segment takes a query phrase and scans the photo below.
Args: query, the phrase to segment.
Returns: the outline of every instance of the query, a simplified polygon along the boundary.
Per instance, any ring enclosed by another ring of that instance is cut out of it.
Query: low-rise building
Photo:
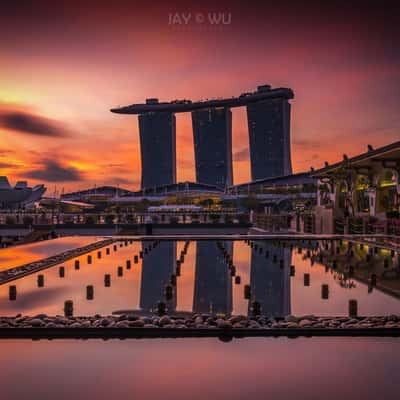
[[[0,209],[5,210],[26,209],[34,207],[35,203],[39,201],[42,197],[46,190],[46,188],[43,184],[34,186],[33,188],[29,187],[27,181],[18,181],[14,187],[11,186],[6,176],[0,176]]]
[[[317,201],[315,212],[315,227],[316,233],[367,233],[372,232],[395,233],[399,234],[400,218],[399,220],[400,186],[399,176],[400,166],[400,141],[375,149],[369,145],[366,152],[350,158],[343,154],[343,160],[331,165],[326,164],[324,168],[314,171],[311,175],[318,180]]]

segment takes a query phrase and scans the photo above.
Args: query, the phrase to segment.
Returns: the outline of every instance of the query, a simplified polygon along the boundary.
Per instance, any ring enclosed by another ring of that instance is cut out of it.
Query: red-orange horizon
[[[0,80],[0,175],[7,175],[11,181],[26,179],[31,183],[46,183],[52,193],[54,186],[67,191],[95,185],[111,184],[136,189],[140,186],[140,159],[137,117],[110,114],[109,108],[141,101],[150,97],[171,100],[177,98],[195,99],[236,95],[255,89],[257,85],[267,83],[274,87],[287,86],[294,90],[295,98],[292,102],[292,150],[293,170],[297,172],[338,160],[344,152],[350,155],[365,151],[367,145],[380,146],[398,139],[399,119],[398,115],[400,72],[400,60],[395,50],[399,24],[390,9],[380,14],[375,10],[358,11],[317,6],[309,10],[298,10],[284,4],[271,10],[262,6],[222,5],[198,6],[181,3],[160,4],[150,10],[127,5],[114,9],[98,3],[86,6],[56,5],[42,1],[40,6],[22,9],[10,4],[0,16],[0,50],[2,61]],[[238,183],[250,180],[246,109],[234,109],[233,116],[234,181]],[[193,139],[189,114],[178,114],[177,119],[177,176],[179,181],[194,180]],[[222,26],[199,26],[194,19],[187,25],[171,25],[169,14],[204,15],[213,11],[231,13],[230,24]]]

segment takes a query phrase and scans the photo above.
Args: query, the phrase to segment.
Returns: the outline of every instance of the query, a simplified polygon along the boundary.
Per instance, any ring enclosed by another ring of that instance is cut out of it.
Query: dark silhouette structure
[[[284,316],[289,315],[291,310],[290,287],[290,267],[291,253],[290,249],[284,248],[279,248],[269,243],[263,243],[261,246],[263,250],[261,254],[258,250],[252,249],[251,258],[251,270],[250,274],[251,296],[249,303],[249,316],[251,313],[252,302],[257,301],[261,306],[261,314],[268,316]],[[267,258],[266,253],[269,255]]]
[[[197,244],[195,282],[193,308],[193,312],[198,313],[215,313],[230,314],[232,311],[232,279],[227,265],[221,252],[217,247],[215,241],[210,241],[198,240]],[[233,241],[227,242],[223,245],[232,257],[233,249]]]
[[[169,112],[173,113],[182,112],[189,112],[200,109],[205,109],[217,107],[226,107],[230,108],[244,106],[264,100],[279,99],[292,99],[294,95],[292,90],[288,88],[277,88],[273,89],[268,85],[259,86],[257,92],[242,93],[241,96],[222,99],[215,99],[193,102],[190,100],[176,100],[169,102],[159,102],[158,99],[147,99],[145,104],[134,104],[122,107],[114,108],[109,111],[120,114],[141,114],[149,112]]]
[[[154,113],[150,112],[139,115],[139,126],[141,149],[142,175],[141,180],[141,188],[144,189],[164,185],[176,183],[176,124],[175,115],[169,112]]]
[[[174,311],[176,308],[176,287],[174,287],[172,299],[166,301],[165,288],[170,282],[171,275],[175,273],[176,255],[176,242],[172,241],[161,241],[158,246],[152,249],[148,254],[144,254],[142,265],[142,272],[140,296],[140,307],[143,311],[150,312],[156,310],[159,302],[165,302],[168,311]],[[145,248],[148,244],[142,241],[142,251],[145,252]]]
[[[292,171],[290,147],[290,112],[291,106],[287,99],[282,97],[282,98],[267,99],[247,105],[248,127],[250,147],[251,173],[252,181],[262,179],[290,175]],[[260,86],[257,91],[269,91],[269,86]]]
[[[244,93],[237,97],[207,100],[194,102],[190,100],[176,100],[169,102],[161,102],[157,99],[147,99],[145,104],[135,104],[111,109],[111,112],[121,114],[139,114],[139,122],[142,162],[142,189],[175,183],[176,179],[175,144],[175,112],[192,112],[192,120],[195,148],[196,174],[197,182],[225,188],[232,185],[232,123],[231,108],[245,106],[247,107],[252,180],[288,175],[292,173],[290,150],[290,107],[289,100],[295,96],[290,88],[272,88],[268,85],[258,86],[256,92]]]
[[[196,182],[212,185],[223,188],[232,185],[232,114],[229,108],[209,108],[211,109],[197,110],[192,112],[192,121],[194,140],[194,146],[196,173]]]

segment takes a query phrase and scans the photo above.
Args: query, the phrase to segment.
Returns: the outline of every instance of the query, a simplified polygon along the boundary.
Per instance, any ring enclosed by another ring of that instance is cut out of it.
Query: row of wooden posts
[[[165,287],[165,300],[168,301],[172,299],[177,280],[181,273],[181,267],[188,249],[189,241],[187,241],[176,264],[175,273],[171,274],[170,281]],[[241,284],[241,277],[236,274],[236,268],[233,264],[232,258],[221,242],[217,242],[217,246],[221,252],[235,282],[235,284]],[[159,240],[152,243],[137,254],[134,255],[133,260],[135,264],[159,244]],[[265,253],[265,258],[270,257],[269,250],[265,249],[252,241],[246,240],[246,244],[250,246],[253,250],[261,254]],[[252,300],[251,309],[254,315],[259,315],[261,312],[261,304],[255,299]],[[357,300],[349,300],[349,315],[353,316],[357,315]],[[91,301],[94,297],[94,286],[89,284],[86,288],[86,298]],[[17,289],[14,284],[9,287],[9,300],[16,300],[17,294]],[[247,283],[244,287],[244,298],[250,300],[251,298],[251,286]],[[329,299],[329,286],[325,284],[322,287],[322,299]],[[111,274],[105,274],[104,279],[104,283],[105,287],[111,287]],[[157,311],[161,314],[166,311],[166,304],[160,300]],[[37,277],[38,287],[44,287],[44,275],[40,274]],[[304,286],[310,286],[310,274],[304,273]],[[376,274],[372,274],[370,278],[371,285],[375,286],[377,282],[377,278]],[[61,278],[65,276],[65,266],[59,266],[59,275]],[[119,277],[123,277],[123,267],[118,265],[117,274]],[[290,265],[290,275],[295,277],[295,265]],[[87,258],[88,265],[92,263],[92,255],[88,253]],[[75,269],[80,269],[80,261],[75,259]],[[131,269],[131,260],[126,260],[126,269]],[[279,263],[280,268],[284,269],[284,260],[280,258]],[[332,260],[332,266],[335,270],[337,266],[337,260]],[[277,257],[274,253],[271,258],[275,264],[277,261]],[[97,255],[98,260],[102,257],[102,252],[98,250]],[[129,242],[132,244],[134,240],[125,240],[125,247]],[[108,246],[105,251],[107,255],[111,254]],[[112,250],[117,251],[118,247],[115,243]],[[352,242],[348,242],[348,248],[352,249]],[[311,252],[308,248],[307,256],[311,257]],[[320,253],[320,261],[323,262],[323,255]],[[298,252],[302,253],[302,248],[298,246]],[[286,244],[284,242],[279,244],[284,248]],[[325,242],[325,249],[327,249],[328,242]],[[376,246],[372,252],[377,253]],[[70,304],[71,300],[64,302]],[[120,248],[124,245],[121,241]],[[395,252],[392,250],[392,258]],[[349,270],[351,275],[352,266]],[[70,310],[70,305],[66,309]],[[338,247],[335,252],[338,253]],[[289,245],[293,248],[293,244]]]
[[[137,254],[132,257],[135,264],[136,264],[143,258],[144,254],[147,254],[161,242],[159,241],[154,241]],[[9,300],[14,302],[17,298],[17,289],[16,285],[9,285]],[[87,300],[94,300],[94,285],[86,285],[86,296]],[[73,304],[72,300],[66,300],[64,306],[64,312],[66,309],[66,315],[72,315],[70,310],[73,310]],[[39,274],[37,277],[37,284],[39,288],[44,287],[45,280],[43,274]],[[111,286],[111,274],[105,274],[104,279],[104,284],[106,288]],[[65,266],[59,266],[59,278],[65,278]],[[123,266],[117,266],[117,277],[123,277]],[[133,240],[126,240],[120,243],[120,247],[126,246],[133,243]],[[75,270],[79,270],[81,264],[79,259],[75,259],[74,266]],[[91,254],[87,254],[87,263],[92,265],[93,259]],[[126,268],[131,270],[132,263],[129,259],[126,262]],[[98,250],[97,253],[97,258],[102,259],[102,251]],[[107,255],[111,254],[110,247],[106,247],[105,252]],[[113,244],[113,250],[115,251],[119,250],[117,244]]]
[[[269,250],[265,249],[264,251],[263,247],[256,243],[250,240],[245,240],[245,243],[252,249],[259,254],[265,253],[265,258],[269,258],[270,256]],[[354,299],[350,299],[349,304],[348,313],[350,317],[356,317],[358,313],[358,302]],[[262,313],[262,309],[260,304],[254,297],[251,308],[253,315],[258,315]],[[322,284],[321,289],[321,298],[325,300],[329,299],[329,285],[325,284]],[[245,299],[250,300],[252,295],[251,290],[251,285],[247,284],[244,287],[244,295]],[[304,273],[304,279],[303,277],[304,286],[309,287],[310,285],[310,273]],[[291,264],[290,269],[290,276],[293,277],[295,276],[295,266]],[[371,279],[373,287],[376,285],[376,274],[372,274]],[[279,266],[282,270],[284,267],[284,260],[280,258],[279,262]],[[273,263],[277,263],[277,258],[276,254],[273,254],[272,259]],[[311,258],[311,250],[308,248],[306,253],[307,257]],[[298,247],[298,253],[301,254],[303,249],[302,247]],[[283,243],[279,243],[281,247],[286,247],[286,243],[284,241]],[[336,260],[334,260],[333,266],[334,270],[337,266]],[[289,248],[293,249],[293,245],[291,243]],[[320,258],[320,262],[323,261],[321,253]]]

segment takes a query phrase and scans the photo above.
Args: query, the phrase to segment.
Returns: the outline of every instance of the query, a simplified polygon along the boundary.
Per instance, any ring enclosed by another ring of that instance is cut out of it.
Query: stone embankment
[[[70,259],[111,244],[119,239],[105,239],[78,248],[69,250],[50,257],[5,270],[0,272],[0,285],[14,280],[33,273],[56,265]]]
[[[13,337],[13,332],[18,332],[17,337],[35,337],[37,332],[43,332],[37,336],[46,337],[46,332],[50,336],[61,337],[161,337],[208,336],[285,336],[339,335],[400,336],[400,316],[395,315],[389,316],[363,317],[318,317],[313,315],[298,317],[291,316],[281,319],[270,318],[263,316],[250,317],[242,316],[233,316],[228,318],[199,314],[184,318],[165,315],[161,316],[138,316],[132,315],[79,317],[51,316],[40,314],[32,317],[18,315],[14,317],[0,317],[0,336],[7,337]],[[24,331],[30,331],[24,335]]]

